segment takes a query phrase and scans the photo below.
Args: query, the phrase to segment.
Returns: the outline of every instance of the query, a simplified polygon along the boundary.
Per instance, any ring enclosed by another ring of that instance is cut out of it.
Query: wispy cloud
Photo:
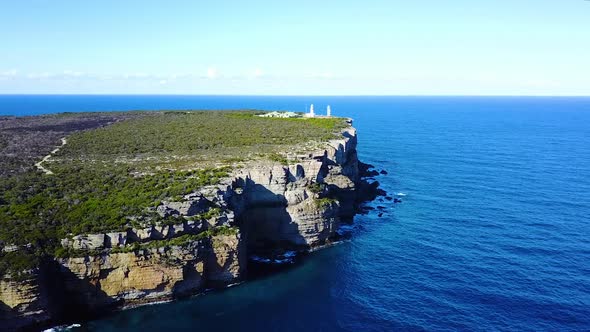
[[[16,77],[18,73],[19,72],[15,69],[11,69],[6,71],[0,72],[0,79],[11,79]]]
[[[70,82],[75,81],[121,81],[138,82],[160,85],[172,85],[179,82],[193,82],[213,80],[237,83],[255,79],[263,79],[267,81],[304,80],[337,80],[344,79],[344,77],[337,76],[328,71],[310,71],[299,73],[268,73],[260,67],[250,67],[250,69],[237,74],[221,74],[218,68],[212,66],[205,69],[204,73],[186,72],[184,73],[180,72],[168,74],[160,74],[145,72],[111,73],[93,73],[69,69],[57,72],[43,71],[45,72],[37,72],[21,73],[15,69],[0,72],[0,79],[17,79],[43,81],[49,80],[56,81],[65,81]]]
[[[134,79],[156,79],[158,78],[154,76],[156,75],[152,75],[139,72],[141,73],[128,73],[123,75],[122,78],[127,80],[129,79],[133,80]]]
[[[58,73],[44,72],[35,72],[29,73],[23,76],[23,77],[27,79],[40,80],[48,79],[61,80],[84,79],[89,79],[98,78],[97,75],[88,74],[83,72],[70,70],[66,70]]]
[[[333,79],[334,77],[333,73],[331,72],[325,71],[327,72],[311,72],[306,75],[306,78],[313,79]]]
[[[213,79],[217,78],[219,74],[218,73],[217,69],[213,67],[211,67],[207,69],[207,75],[206,73],[207,78],[212,79]]]
[[[75,77],[73,78],[85,77],[86,75],[84,72],[68,70],[66,70],[63,72],[63,76],[66,77]]]
[[[30,73],[26,75],[26,78],[35,80],[42,79],[50,79],[55,77],[56,75],[52,73],[48,72],[42,72],[40,73]]]

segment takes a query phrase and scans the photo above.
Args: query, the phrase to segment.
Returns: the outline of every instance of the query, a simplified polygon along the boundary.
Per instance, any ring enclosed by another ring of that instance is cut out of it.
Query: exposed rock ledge
[[[337,238],[340,224],[354,216],[358,203],[364,199],[359,187],[367,187],[361,178],[356,149],[357,143],[356,129],[350,126],[342,132],[342,139],[328,141],[324,148],[296,156],[288,156],[288,165],[277,162],[259,160],[250,162],[233,172],[232,176],[223,183],[186,196],[182,202],[165,202],[156,210],[163,215],[174,215],[185,218],[183,222],[175,225],[159,225],[103,234],[89,234],[62,240],[62,246],[87,254],[74,257],[51,260],[34,273],[34,278],[23,281],[0,280],[0,325],[8,329],[34,328],[72,316],[84,318],[102,310],[170,299],[197,293],[211,287],[223,287],[243,279],[247,271],[247,256],[288,250],[305,251],[324,245]],[[232,231],[215,233],[200,238],[194,237],[183,243],[173,242],[183,236],[195,236],[221,227]],[[201,221],[192,218],[210,210],[213,205],[220,212]],[[167,240],[168,245],[157,246]]]

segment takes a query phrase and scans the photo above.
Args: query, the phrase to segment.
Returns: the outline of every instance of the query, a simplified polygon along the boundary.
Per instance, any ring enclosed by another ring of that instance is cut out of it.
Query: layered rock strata
[[[6,280],[0,282],[0,300],[2,304],[2,318],[13,328],[61,318],[57,316],[67,308],[73,308],[82,315],[117,306],[126,306],[165,300],[196,293],[210,287],[223,287],[244,279],[249,255],[289,250],[306,251],[326,244],[338,237],[337,231],[341,223],[354,215],[356,205],[360,199],[358,187],[361,183],[356,149],[357,141],[356,130],[351,125],[342,132],[342,138],[327,142],[324,147],[297,154],[286,154],[283,162],[264,160],[251,161],[234,170],[230,177],[218,185],[207,187],[185,196],[181,202],[164,202],[154,210],[163,217],[176,216],[178,223],[131,227],[123,232],[78,235],[62,240],[63,249],[73,254],[66,258],[56,258],[40,271],[38,277],[22,281]],[[59,300],[48,301],[44,298],[48,284],[62,293]],[[47,306],[51,305],[65,309],[50,311]]]

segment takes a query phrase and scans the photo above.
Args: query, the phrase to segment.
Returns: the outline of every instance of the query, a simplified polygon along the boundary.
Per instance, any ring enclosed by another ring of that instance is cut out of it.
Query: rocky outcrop
[[[31,271],[27,277],[23,278],[22,277],[16,278],[6,277],[0,281],[0,330],[16,330],[25,327],[29,327],[44,323],[50,319],[49,307],[46,294],[41,286],[38,271]]]
[[[61,274],[64,278],[64,289],[68,297],[89,312],[117,304],[126,306],[168,299],[193,293],[207,286],[213,287],[228,284],[239,280],[245,268],[245,251],[241,249],[241,239],[239,233],[230,235],[221,235],[198,241],[187,241],[185,244],[118,253],[104,253],[99,255],[59,259]]]
[[[303,156],[299,156],[287,165],[269,161],[265,162],[258,161],[235,172],[233,181],[224,193],[228,205],[235,213],[237,222],[245,233],[250,250],[267,249],[278,246],[294,249],[309,249],[324,244],[334,237],[342,219],[352,218],[355,204],[358,198],[354,192],[360,178],[356,150],[357,141],[355,128],[350,127],[343,131],[343,139],[330,141],[324,149],[313,151]]]
[[[222,235],[211,238],[210,244],[211,246],[206,255],[205,262],[205,275],[208,285],[212,287],[223,287],[238,282],[245,272],[246,266],[246,251],[244,247],[245,243],[242,240],[240,234],[236,235]]]
[[[195,193],[192,193],[184,197],[182,202],[167,201],[162,203],[157,209],[158,214],[163,217],[174,216],[193,216],[206,211],[209,207],[210,202],[199,192]]]
[[[248,255],[263,255],[269,251],[284,253],[288,250],[307,251],[337,239],[339,226],[355,214],[355,207],[359,201],[360,173],[356,150],[357,138],[355,129],[350,126],[342,132],[342,139],[328,141],[324,146],[295,154],[285,153],[283,162],[260,159],[248,162],[238,168],[221,184],[206,187],[183,197],[180,201],[163,201],[154,211],[168,222],[157,224],[135,222],[124,231],[72,236],[61,241],[61,245],[70,257],[55,259],[52,263],[55,268],[47,270],[59,286],[63,304],[84,315],[115,306],[127,306],[170,299],[196,293],[211,287],[223,287],[242,280],[246,272]],[[33,279],[27,282],[18,283],[7,281],[0,282],[0,299],[6,308],[4,318],[25,324],[50,318],[37,281]]]
[[[106,234],[83,234],[85,235],[80,235],[72,237],[72,239],[63,239],[61,242],[62,246],[66,247],[70,247],[76,250],[97,250],[105,248],[105,242]]]

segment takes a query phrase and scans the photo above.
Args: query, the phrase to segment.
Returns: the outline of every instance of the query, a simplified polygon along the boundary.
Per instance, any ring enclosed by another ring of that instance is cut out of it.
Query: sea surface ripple
[[[93,331],[203,330],[230,331],[590,331],[590,98],[434,97],[270,97],[178,96],[1,96],[0,113],[21,115],[66,111],[146,109],[233,108],[280,109],[302,111],[313,102],[317,111],[330,104],[334,115],[354,117],[359,134],[359,158],[389,172],[376,178],[390,194],[403,192],[403,203],[394,205],[386,200],[373,202],[372,207],[384,206],[386,212],[380,219],[376,213],[356,217],[353,240],[312,254],[301,264],[281,273],[248,282],[233,288],[176,302],[143,307],[117,313],[85,324],[79,329]]]

